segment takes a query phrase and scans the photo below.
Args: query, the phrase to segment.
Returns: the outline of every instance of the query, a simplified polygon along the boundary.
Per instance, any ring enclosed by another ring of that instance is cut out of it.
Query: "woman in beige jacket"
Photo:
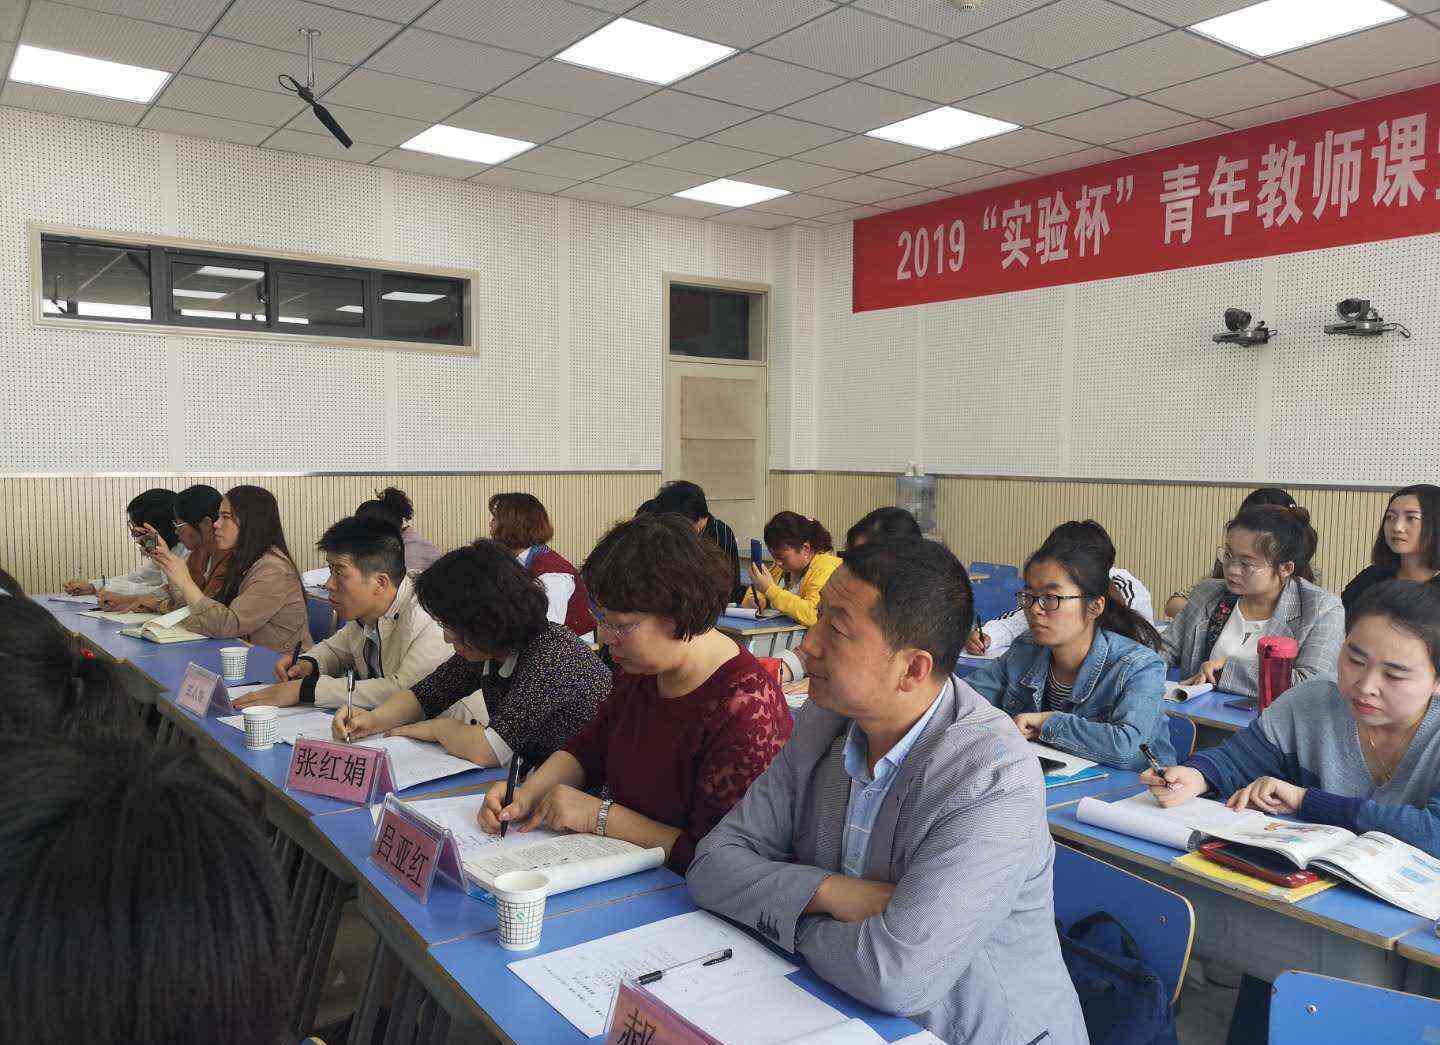
[[[289,553],[275,498],[267,489],[243,484],[229,490],[222,501],[214,528],[216,548],[230,554],[228,577],[215,598],[207,597],[191,577],[185,561],[160,544],[150,555],[167,577],[172,595],[192,611],[183,624],[186,629],[214,638],[236,638],[281,652],[290,652],[298,640],[304,649],[312,645],[303,590],[298,571]]]

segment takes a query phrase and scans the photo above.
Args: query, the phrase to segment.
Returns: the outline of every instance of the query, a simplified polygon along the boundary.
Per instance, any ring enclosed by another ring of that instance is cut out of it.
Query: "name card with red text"
[[[428,903],[437,873],[463,890],[465,886],[458,846],[450,829],[440,828],[409,813],[398,799],[387,795],[372,842],[370,860],[422,904]]]
[[[300,737],[295,740],[285,784],[287,790],[303,792],[361,805],[367,805],[397,790],[387,753],[380,749],[327,741],[316,738]]]
[[[233,706],[223,680],[218,674],[191,661],[188,666],[175,700],[177,705],[202,719],[208,715],[235,714],[236,710]]]
[[[632,981],[622,981],[613,1000],[604,1045],[723,1045],[720,1041],[681,1016],[652,993]]]

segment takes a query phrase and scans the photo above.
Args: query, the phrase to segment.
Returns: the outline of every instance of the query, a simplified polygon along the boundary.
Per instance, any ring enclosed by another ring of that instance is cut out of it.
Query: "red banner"
[[[853,252],[853,310],[858,312],[1035,288],[1430,233],[1440,231],[1440,84],[1136,156],[1004,186],[856,221]]]

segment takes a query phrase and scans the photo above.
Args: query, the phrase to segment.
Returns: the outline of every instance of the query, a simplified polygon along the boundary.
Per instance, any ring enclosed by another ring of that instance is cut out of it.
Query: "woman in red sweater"
[[[791,713],[776,682],[751,654],[714,628],[730,593],[729,567],[720,551],[675,516],[642,515],[614,527],[601,540],[583,566],[582,575],[594,599],[599,638],[608,646],[616,668],[613,688],[594,719],[517,788],[510,805],[504,805],[505,783],[493,785],[478,818],[483,829],[495,834],[502,820],[515,822],[522,831],[538,827],[619,838],[647,848],[664,848],[669,867],[683,875],[699,842],[739,800],[790,737]]]

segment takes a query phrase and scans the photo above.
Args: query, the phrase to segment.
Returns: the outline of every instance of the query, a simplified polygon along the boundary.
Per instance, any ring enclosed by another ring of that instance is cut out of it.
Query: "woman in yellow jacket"
[[[761,606],[768,606],[785,614],[807,627],[816,624],[821,591],[833,572],[841,565],[841,559],[834,553],[832,537],[820,522],[785,510],[774,516],[764,528],[764,541],[775,563],[767,569],[758,563],[751,563],[751,578],[754,593],[758,593]],[[746,595],[746,605],[756,604],[752,594]]]

